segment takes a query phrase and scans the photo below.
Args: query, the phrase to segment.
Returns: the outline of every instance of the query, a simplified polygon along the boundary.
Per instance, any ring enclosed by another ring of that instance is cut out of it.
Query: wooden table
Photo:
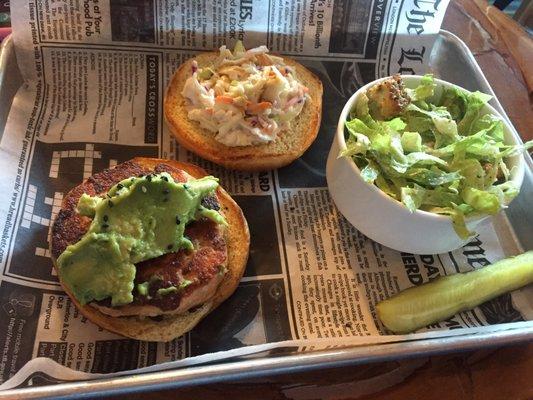
[[[519,346],[440,356],[333,369],[217,384],[146,394],[127,395],[128,399],[160,399],[177,398],[181,400],[194,399],[229,399],[233,400],[262,398],[303,400],[312,399],[364,399],[368,400],[469,399],[491,400],[500,399],[512,400],[533,399],[533,344],[524,344]],[[452,0],[447,12],[443,27],[459,36],[471,49],[507,113],[524,140],[533,139],[531,127],[533,116],[530,99],[533,86],[533,53],[531,40],[513,22],[496,9],[488,6],[484,0]]]

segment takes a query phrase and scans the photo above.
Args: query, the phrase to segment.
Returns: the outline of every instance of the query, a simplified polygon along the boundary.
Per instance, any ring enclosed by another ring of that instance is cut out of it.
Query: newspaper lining
[[[0,147],[2,172],[0,214],[1,321],[0,328],[0,381],[8,380],[32,358],[24,370],[25,379],[16,379],[2,386],[45,384],[65,379],[82,379],[153,366],[176,360],[219,359],[282,347],[299,351],[345,345],[404,340],[402,336],[387,336],[375,315],[375,303],[402,289],[445,275],[484,266],[516,250],[503,247],[498,238],[502,224],[487,222],[479,230],[479,236],[462,249],[442,255],[415,255],[396,252],[368,239],[349,224],[335,208],[325,184],[325,161],[341,109],[350,95],[367,82],[392,73],[425,73],[431,48],[441,23],[448,1],[338,0],[296,0],[289,2],[246,0],[156,1],[87,0],[61,3],[44,0],[12,3],[15,46],[24,83],[15,97]],[[252,243],[249,263],[237,292],[189,333],[169,343],[150,343],[126,339],[97,327],[83,317],[57,284],[48,249],[50,227],[65,193],[90,175],[137,156],[173,158],[198,164],[217,177],[242,208],[250,225]],[[165,88],[175,69],[195,52],[234,43],[239,38],[248,47],[265,43],[272,51],[295,57],[319,76],[324,85],[324,113],[318,139],[303,157],[284,169],[259,173],[233,172],[214,165],[177,146],[162,121],[162,103]],[[518,312],[509,294],[425,329],[435,335],[446,335],[457,328],[489,329],[484,326],[523,320],[527,311]],[[52,361],[81,373],[63,373]]]

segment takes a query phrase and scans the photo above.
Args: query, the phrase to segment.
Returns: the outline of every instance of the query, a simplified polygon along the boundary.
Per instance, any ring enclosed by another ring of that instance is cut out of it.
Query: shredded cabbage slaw
[[[475,234],[466,228],[465,217],[479,215],[494,215],[507,205],[520,191],[510,179],[512,173],[505,162],[506,158],[518,154],[533,146],[533,140],[521,145],[505,145],[503,121],[493,114],[482,114],[481,109],[492,97],[480,92],[468,92],[453,88],[444,90],[440,98],[435,99],[434,90],[436,86],[432,75],[426,75],[416,89],[402,89],[408,103],[398,114],[387,120],[380,120],[370,111],[377,107],[365,93],[359,98],[349,120],[345,123],[347,134],[346,147],[339,156],[351,157],[360,170],[362,178],[369,184],[374,184],[391,197],[403,203],[410,211],[421,210],[449,216],[458,235],[465,239]]]
[[[219,49],[219,55],[212,65],[200,68],[195,60],[192,64],[191,75],[184,84],[182,95],[189,100],[188,111],[188,118],[199,123],[201,127],[215,133],[215,139],[226,146],[240,146],[257,145],[274,141],[281,130],[290,128],[290,122],[301,113],[305,102],[308,98],[308,89],[297,80],[294,69],[284,63],[283,59],[269,54],[266,46],[245,50],[241,42],[237,42],[233,52],[223,46]]]

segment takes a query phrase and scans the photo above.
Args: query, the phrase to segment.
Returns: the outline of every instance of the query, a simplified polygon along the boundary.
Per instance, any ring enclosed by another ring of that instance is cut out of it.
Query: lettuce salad
[[[409,89],[404,87],[400,77],[396,76],[372,87],[359,98],[345,126],[347,132],[346,149],[341,151],[340,156],[350,157],[360,169],[362,178],[368,183],[375,185],[389,196],[403,203],[410,211],[421,210],[449,216],[458,235],[465,239],[473,235],[466,227],[465,218],[471,216],[494,215],[507,205],[518,193],[519,189],[510,179],[512,173],[506,164],[506,158],[516,155],[533,146],[533,140],[521,145],[505,145],[504,140],[504,129],[502,120],[496,116],[479,112],[492,97],[480,92],[468,92],[453,88],[444,90],[439,97],[434,92],[436,85],[431,75],[425,75],[416,89]]]

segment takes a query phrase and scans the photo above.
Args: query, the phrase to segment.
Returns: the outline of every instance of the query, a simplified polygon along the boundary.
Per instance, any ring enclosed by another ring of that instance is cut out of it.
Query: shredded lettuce
[[[362,177],[367,183],[375,185],[385,193],[404,204],[410,211],[421,210],[449,216],[458,235],[464,239],[473,235],[466,226],[466,218],[473,215],[494,215],[507,205],[518,193],[518,189],[509,179],[511,172],[505,162],[507,158],[518,154],[533,146],[533,140],[524,144],[511,146],[504,143],[504,127],[500,118],[491,114],[481,114],[482,108],[492,97],[479,92],[468,92],[457,89],[445,89],[439,97],[435,95],[435,84],[432,75],[425,75],[418,87],[406,90],[411,102],[389,120],[375,120],[368,111],[374,106],[366,95],[361,96],[352,111],[350,120],[346,122],[346,147],[338,156],[350,157],[360,169]]]
[[[369,162],[361,171],[361,175],[364,180],[369,183],[373,183],[375,181],[379,174],[379,168],[373,162]]]
[[[405,131],[402,135],[401,139],[401,143],[404,151],[409,152],[420,152],[422,149],[422,139],[421,135],[417,132],[413,132]]]
[[[413,89],[406,89],[407,92],[412,101],[421,101],[433,96],[436,85],[431,75],[425,75],[421,80],[420,84],[417,88]]]
[[[479,118],[479,113],[481,109],[491,98],[491,96],[477,91],[467,95],[466,100],[466,110],[463,118],[459,121],[458,126],[459,133],[462,135],[470,135],[474,133],[472,129],[475,121]]]

